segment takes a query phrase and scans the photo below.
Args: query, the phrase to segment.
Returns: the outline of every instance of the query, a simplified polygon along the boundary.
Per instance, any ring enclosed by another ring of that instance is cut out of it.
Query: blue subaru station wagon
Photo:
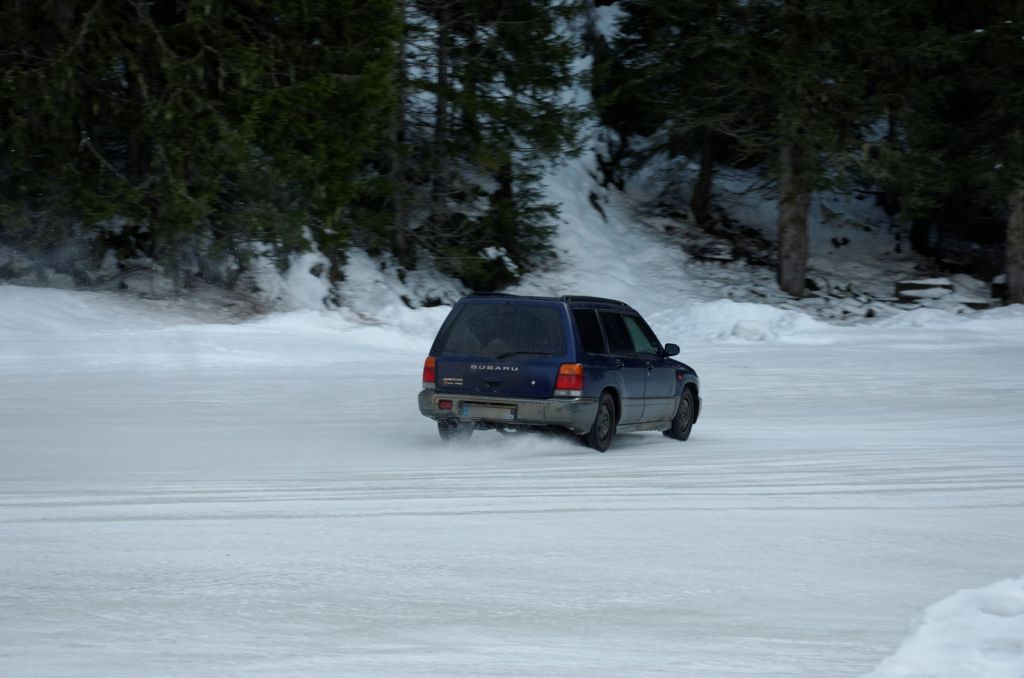
[[[689,366],[672,358],[680,352],[677,344],[661,344],[639,313],[623,302],[594,297],[568,296],[557,298],[475,293],[458,301],[441,327],[425,361],[419,403],[421,413],[436,421],[442,439],[467,438],[476,429],[496,429],[507,432],[522,429],[568,430],[597,451],[606,451],[617,431],[659,430],[677,440],[687,440],[701,410],[698,374]]]

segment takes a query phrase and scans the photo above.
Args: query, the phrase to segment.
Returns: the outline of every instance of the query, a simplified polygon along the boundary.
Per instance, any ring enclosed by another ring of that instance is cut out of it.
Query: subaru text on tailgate
[[[660,430],[667,436],[686,441],[701,407],[698,376],[691,367],[672,358],[680,349],[675,343],[662,345],[641,316],[623,302],[592,297],[530,297],[501,294],[475,294],[459,300],[445,320],[423,365],[423,389],[419,395],[420,413],[437,421],[438,431],[443,439],[466,438],[476,429],[562,429],[577,435],[586,445],[603,452],[608,448],[616,431]]]

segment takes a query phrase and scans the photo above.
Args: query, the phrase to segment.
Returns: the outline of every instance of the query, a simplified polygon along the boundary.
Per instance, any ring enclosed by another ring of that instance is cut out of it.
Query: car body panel
[[[507,428],[556,428],[565,429],[577,434],[586,433],[590,428],[596,415],[598,400],[591,398],[558,398],[536,399],[465,395],[439,393],[431,389],[422,389],[419,394],[418,402],[421,413],[436,420],[453,419],[471,422],[475,425],[491,428],[500,426]],[[443,400],[451,403],[449,408],[441,408]]]
[[[656,358],[648,361],[648,366],[646,374],[645,401],[645,407],[642,420],[646,422],[655,421],[670,421],[673,417],[678,406],[678,398],[681,392],[677,387],[678,377],[672,360],[668,358]]]
[[[553,391],[560,361],[554,364],[545,360],[497,360],[485,357],[462,354],[448,355],[438,359],[436,370],[436,390],[440,393],[453,393],[531,398],[549,396]]]

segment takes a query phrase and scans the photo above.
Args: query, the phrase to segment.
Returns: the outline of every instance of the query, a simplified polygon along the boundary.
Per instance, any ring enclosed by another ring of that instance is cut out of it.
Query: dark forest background
[[[258,253],[286,264],[290,254],[314,247],[326,256],[337,279],[349,247],[390,255],[404,269],[431,265],[478,290],[498,289],[551,256],[548,244],[558,207],[544,202],[538,183],[547,165],[576,151],[582,119],[593,114],[611,133],[603,180],[616,183],[654,157],[690,157],[701,170],[678,178],[699,227],[715,225],[714,184],[723,171],[741,170],[766,183],[779,198],[778,281],[783,290],[797,297],[805,292],[808,208],[814,191],[870,193],[902,229],[914,250],[938,262],[952,260],[980,277],[1006,272],[1008,301],[1024,302],[1024,1],[670,0],[249,0],[5,0],[0,5],[0,241],[87,286],[105,269],[153,268],[183,291],[198,283],[236,287]],[[599,6],[617,4],[622,20],[614,40],[596,30]],[[568,95],[573,86],[591,89],[594,110],[580,110]]]

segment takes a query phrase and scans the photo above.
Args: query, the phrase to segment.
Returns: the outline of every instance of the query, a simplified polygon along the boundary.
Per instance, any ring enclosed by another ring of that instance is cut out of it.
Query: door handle
[[[620,370],[625,366],[624,362],[620,360],[616,360],[615,363],[615,369]]]

